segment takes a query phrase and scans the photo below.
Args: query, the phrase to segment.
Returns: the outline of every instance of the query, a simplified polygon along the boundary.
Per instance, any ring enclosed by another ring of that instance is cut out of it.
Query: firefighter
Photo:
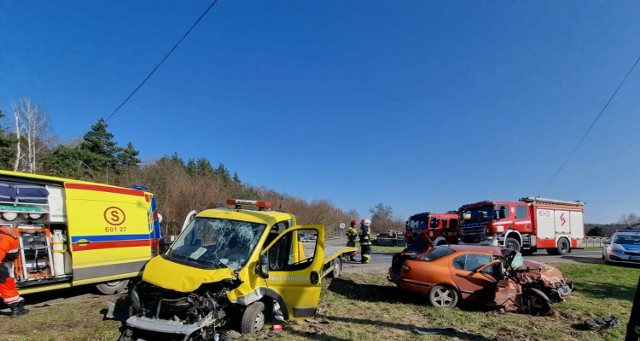
[[[350,226],[346,231],[346,235],[348,239],[347,244],[348,247],[356,247],[356,240],[358,236],[357,226],[357,222],[355,219],[351,221]],[[349,256],[351,261],[356,261],[355,257],[356,253],[355,251],[349,254]]]
[[[359,234],[360,243],[361,247],[361,263],[366,264],[370,262],[371,257],[370,252],[371,254],[371,244],[370,227],[371,221],[368,219],[361,219],[361,230]]]
[[[18,256],[19,246],[19,242],[14,236],[14,228],[11,226],[0,226],[0,294],[5,304],[8,305],[11,310],[11,317],[13,318],[28,314],[28,309],[24,308],[23,305],[24,299],[19,295],[14,278],[10,276],[10,271],[12,263]]]

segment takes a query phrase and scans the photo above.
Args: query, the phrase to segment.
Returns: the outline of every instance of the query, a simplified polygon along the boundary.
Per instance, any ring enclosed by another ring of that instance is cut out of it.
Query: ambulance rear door
[[[152,212],[150,203],[151,197],[143,191],[139,190],[95,184],[75,183],[65,183],[66,203],[74,281],[85,280],[110,276],[123,277],[135,276],[152,256],[150,239],[151,234],[148,215]]]

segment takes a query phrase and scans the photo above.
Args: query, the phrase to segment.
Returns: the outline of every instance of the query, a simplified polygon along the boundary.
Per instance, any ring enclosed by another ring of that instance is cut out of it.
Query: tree
[[[119,150],[115,141],[113,141],[114,135],[107,130],[108,126],[102,117],[98,122],[91,127],[91,130],[84,135],[83,141],[80,145],[80,149],[90,152],[87,155],[88,158],[83,162],[96,173],[105,173],[110,170],[115,172],[117,168],[118,158],[117,158]]]
[[[602,227],[598,226],[594,226],[594,227],[590,229],[587,233],[588,236],[604,237],[606,235]]]
[[[48,174],[55,176],[72,178],[77,179],[92,179],[96,176],[91,169],[83,162],[87,157],[87,151],[75,147],[71,147],[60,145],[49,155],[43,158],[43,166],[47,171]]]
[[[126,148],[120,148],[119,152],[117,156],[118,161],[117,170],[119,172],[125,168],[132,167],[136,167],[140,164],[141,160],[137,156],[139,155],[139,151],[136,150],[131,142],[129,142]]]
[[[630,215],[623,215],[620,220],[619,223],[624,226],[630,226],[638,224],[640,224],[640,217],[633,213],[628,214]]]
[[[8,170],[12,168],[12,162],[11,162],[14,157],[16,150],[16,141],[11,134],[6,131],[4,127],[0,127],[0,169]],[[5,113],[0,109],[0,119],[5,118]]]
[[[39,155],[44,147],[46,147],[46,133],[48,129],[48,118],[40,106],[34,103],[28,98],[24,98],[17,104],[13,102],[12,111],[14,116],[15,130],[15,143],[16,141],[15,155],[13,167],[14,171],[23,170],[31,173],[35,173],[38,167]]]

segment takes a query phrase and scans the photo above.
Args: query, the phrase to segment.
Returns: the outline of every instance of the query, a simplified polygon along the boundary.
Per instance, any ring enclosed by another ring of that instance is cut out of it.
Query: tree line
[[[333,228],[342,222],[348,223],[352,219],[359,219],[357,211],[340,209],[327,200],[308,201],[267,188],[243,183],[239,175],[231,171],[220,161],[216,167],[205,157],[185,160],[177,154],[166,155],[157,160],[141,163],[139,152],[130,141],[124,147],[117,144],[105,120],[99,119],[83,136],[71,141],[61,143],[49,135],[49,120],[42,108],[26,97],[11,106],[10,113],[0,110],[0,118],[11,123],[0,124],[0,169],[42,174],[121,186],[143,185],[156,196],[159,212],[163,217],[162,226],[165,234],[178,234],[188,212],[216,207],[230,198],[236,198],[271,201],[275,209],[295,213],[299,224],[325,224],[329,236],[335,232]]]

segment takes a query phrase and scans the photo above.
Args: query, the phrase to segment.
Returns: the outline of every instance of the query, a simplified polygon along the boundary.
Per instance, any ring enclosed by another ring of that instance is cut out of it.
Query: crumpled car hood
[[[199,288],[204,283],[215,283],[227,279],[231,279],[235,277],[234,270],[229,268],[215,269],[201,269],[173,262],[165,259],[160,256],[156,256],[147,263],[143,272],[142,279],[147,282],[163,288],[185,293],[192,292]]]
[[[557,286],[567,284],[564,275],[555,267],[542,263],[530,260],[525,260],[523,266],[519,269],[528,269],[532,271],[520,272],[518,273],[518,277],[521,283],[521,284],[528,283],[532,283],[537,281],[541,281],[546,286],[553,288]]]

